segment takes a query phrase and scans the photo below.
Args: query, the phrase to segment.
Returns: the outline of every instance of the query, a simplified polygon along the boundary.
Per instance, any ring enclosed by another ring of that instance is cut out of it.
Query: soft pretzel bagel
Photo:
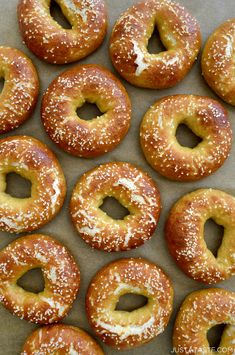
[[[4,307],[17,316],[28,321],[35,323],[45,324],[57,322],[66,316],[72,305],[76,297],[79,288],[80,280],[80,272],[72,256],[64,246],[47,235],[33,235],[22,237],[11,243],[4,249],[0,251],[0,300]],[[45,282],[45,287],[43,291],[37,294],[26,291],[17,285],[17,280],[28,271],[35,268],[41,268],[42,270]]]
[[[232,141],[232,129],[227,112],[223,106],[218,102],[208,97],[197,96],[193,95],[176,95],[166,97],[156,102],[148,111],[145,115],[141,124],[140,135],[141,146],[147,161],[158,172],[169,179],[177,181],[192,181],[201,179],[211,174],[221,167],[230,153]],[[195,148],[184,147],[179,144],[176,137],[176,133],[177,129],[180,124],[185,124],[202,140]]]
[[[120,75],[132,84],[141,87],[156,89],[162,89],[174,86],[185,77],[196,59],[201,45],[201,37],[199,25],[194,17],[182,6],[172,1],[166,0],[147,0],[130,7],[115,24],[111,37],[110,44],[110,53],[113,64]],[[150,54],[147,49],[148,42],[153,33],[155,26],[157,26],[161,40],[167,50],[156,54]]]
[[[130,126],[131,112],[131,104],[127,92],[119,80],[106,69],[98,65],[79,65],[58,76],[51,84],[45,93],[43,99],[41,113],[43,123],[46,131],[54,142],[60,146],[63,150],[76,156],[88,158],[99,156],[115,148],[125,136]],[[78,117],[76,109],[82,106],[86,102],[95,103],[103,114],[91,120],[84,120]]]
[[[218,27],[212,34],[207,41],[202,55],[202,73],[209,86],[215,91],[217,95],[221,97],[223,100],[232,105],[235,106],[235,78],[234,74],[235,66],[234,62],[235,34],[235,18],[234,18],[227,21]]]
[[[14,48],[0,46],[0,77],[5,80],[3,89],[0,95],[0,135],[16,128],[26,121],[30,116],[33,111],[37,101],[39,88],[39,82],[37,72],[31,60],[22,52]]]
[[[51,0],[20,0],[18,6],[18,18],[20,30],[25,43],[32,52],[41,59],[47,62],[55,64],[63,64],[77,61],[87,56],[98,48],[103,41],[106,32],[107,24],[105,4],[103,0],[56,0],[66,18],[73,28],[65,29],[52,18],[50,12],[50,8]]]
[[[120,350],[141,346],[163,332],[167,325],[172,311],[173,295],[173,289],[170,281],[161,268],[142,258],[131,258],[115,261],[104,267],[98,272],[91,282],[86,297],[86,307],[88,319],[97,336],[104,342]],[[130,293],[137,294],[145,296],[149,301],[146,305],[131,312],[114,310],[121,296]]]
[[[235,348],[235,293],[223,289],[213,288],[212,289],[202,290],[194,292],[188,296],[186,298],[181,306],[175,323],[173,335],[173,346],[176,353],[184,354],[207,355],[215,354],[215,351],[211,351],[207,336],[207,332],[213,327],[219,324],[227,324],[223,333],[220,344],[216,353],[230,355],[234,354]]]
[[[85,355],[105,355],[100,347],[90,335],[81,329],[77,327],[62,324],[58,324],[54,325],[45,326],[34,331],[27,339],[22,350],[21,355],[35,355],[39,354],[41,355],[54,354]]]
[[[70,206],[71,215],[73,223],[78,232],[86,243],[90,244],[93,248],[104,250],[109,252],[114,251],[128,250],[140,246],[151,237],[155,230],[158,222],[161,207],[160,198],[160,194],[157,187],[154,182],[145,172],[131,164],[122,162],[104,164],[89,171],[80,178],[73,191]],[[112,218],[99,208],[103,203],[104,198],[109,197],[107,196],[116,198],[131,213],[122,220],[117,220]]]
[[[63,172],[54,154],[42,143],[33,137],[25,136],[14,136],[0,140],[0,230],[12,233],[30,232],[41,227],[51,220],[59,211],[63,205],[66,189],[66,185]],[[31,197],[22,199],[13,197],[5,192],[6,188],[6,174],[14,172],[31,181],[32,185],[31,193]]]
[[[207,189],[201,189],[184,196],[174,205],[170,212],[166,225],[165,232],[169,250],[180,268],[189,276],[194,279],[208,284],[217,283],[229,278],[235,274],[235,198],[219,190]],[[224,236],[216,258],[207,247],[204,238],[204,226],[206,221],[211,218],[218,224],[224,226]]]

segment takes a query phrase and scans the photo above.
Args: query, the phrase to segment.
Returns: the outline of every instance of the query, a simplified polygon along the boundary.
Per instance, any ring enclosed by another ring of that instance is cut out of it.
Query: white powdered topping
[[[57,202],[57,200],[60,194],[59,183],[59,179],[57,179],[59,178],[55,179],[52,185],[52,187],[55,193],[54,194],[51,198],[53,213],[55,212],[55,206]]]
[[[113,186],[117,186],[121,185],[127,188],[128,189],[133,191],[136,190],[136,186],[134,182],[130,179],[126,178],[122,178],[120,179],[114,184],[113,185]]]
[[[94,237],[95,236],[101,232],[101,229],[97,228],[96,227],[92,228],[85,226],[87,227],[83,227],[78,230],[81,234],[82,233],[89,235],[90,237]]]
[[[146,203],[145,199],[141,196],[139,195],[133,194],[131,197],[132,200],[140,204],[146,204]]]
[[[28,170],[28,166],[22,162],[13,162],[12,161],[11,166],[16,167],[22,169]]]
[[[51,298],[41,297],[41,299],[47,303],[53,308],[57,309],[58,311],[58,315],[60,318],[63,314],[66,307],[61,305],[60,303],[55,301]]]
[[[128,230],[125,236],[124,246],[128,246],[130,240],[132,236],[132,232],[131,228],[128,228]]]
[[[24,266],[28,264],[20,261],[19,261],[17,257],[12,253],[11,256],[14,261],[16,265],[19,265]]]
[[[147,322],[142,325],[133,325],[125,326],[115,325],[111,325],[101,321],[97,321],[97,325],[111,332],[111,333],[119,335],[121,340],[123,340],[128,337],[130,336],[137,335],[141,335],[147,331],[154,323],[155,320],[154,317],[151,317],[148,322]]]
[[[74,348],[73,344],[71,344],[69,349],[69,353],[67,354],[72,355],[79,355],[79,354]]]
[[[172,58],[167,60],[168,59],[162,58],[161,57],[162,62],[167,66],[173,65],[179,61],[179,58],[176,56]]]
[[[114,292],[114,295],[118,295],[121,291],[125,290],[132,293],[141,293],[141,289],[137,287],[134,287],[124,283],[121,283],[116,289]]]
[[[35,258],[39,261],[43,263],[48,263],[48,261],[46,257],[41,254],[42,253],[37,252],[35,255]]]
[[[137,64],[136,75],[137,76],[139,76],[143,71],[149,67],[149,63],[148,65],[145,61],[144,63],[144,55],[140,48],[139,47],[138,43],[135,41],[132,42],[134,46],[133,50],[137,57],[135,61],[135,64]]]
[[[13,229],[17,231],[20,231],[21,230],[21,226],[19,226],[14,222],[10,219],[6,217],[2,217],[1,219],[0,217],[0,223],[4,223],[8,228]]]
[[[225,53],[228,58],[230,58],[232,56],[233,52],[233,40],[232,36],[228,35],[226,35],[223,37],[227,40],[227,44],[225,49]]]
[[[48,271],[48,275],[47,275],[50,280],[54,283],[56,283],[57,280],[56,269],[55,267],[51,267],[49,273]]]
[[[85,8],[81,9],[81,10],[77,8],[72,0],[64,0],[64,4],[65,4],[67,8],[73,12],[78,13],[82,18],[82,20],[85,24],[87,21],[87,9]]]
[[[162,112],[159,112],[158,119],[158,124],[161,129],[163,128],[163,121],[162,116]]]

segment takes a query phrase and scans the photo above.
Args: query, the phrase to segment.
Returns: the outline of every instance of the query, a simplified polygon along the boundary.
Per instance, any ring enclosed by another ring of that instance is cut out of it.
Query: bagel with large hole
[[[218,102],[208,97],[192,95],[176,95],[165,97],[156,102],[146,113],[141,124],[140,135],[141,146],[146,159],[153,168],[162,175],[171,180],[180,181],[193,181],[201,179],[211,174],[221,167],[229,155],[232,143],[232,130],[226,109]],[[201,138],[201,142],[196,147],[192,148],[182,146],[177,140],[176,135],[177,129],[180,124],[184,124],[190,128],[197,136]]]
[[[220,282],[229,278],[235,274],[235,198],[232,196],[222,191],[211,189],[200,189],[186,195],[181,198],[171,209],[166,225],[165,232],[169,250],[179,267],[190,277],[198,281],[210,284],[214,284]],[[218,224],[224,227],[224,232],[223,239],[215,257],[209,249],[204,239],[204,227],[207,220],[212,219]]]
[[[3,89],[0,95],[0,135],[16,128],[25,122],[31,115],[35,107],[37,101],[39,89],[39,82],[37,72],[31,60],[23,53],[17,49],[3,46],[0,46],[0,78],[4,79],[4,84]]]
[[[192,66],[198,54],[201,44],[201,37],[199,25],[194,17],[182,6],[175,2],[168,0],[146,0],[138,3],[128,9],[115,24],[111,37],[110,44],[110,53],[113,64],[116,69],[122,77],[132,84],[141,87],[155,89],[162,89],[174,86],[184,78]],[[147,49],[148,42],[154,31],[155,26],[157,26],[161,40],[166,50],[156,54],[150,54]]]
[[[0,140],[0,230],[12,233],[16,233],[29,232],[38,229],[50,221],[60,210],[64,201],[66,190],[66,184],[64,175],[60,165],[54,154],[42,143],[33,137],[25,136],[13,136]],[[24,178],[30,180],[32,185],[31,190],[31,196],[26,198],[17,198],[6,193],[6,175],[13,172],[18,174]]]
[[[140,246],[152,236],[156,228],[158,221],[161,207],[160,198],[160,194],[157,187],[154,182],[145,172],[131,164],[122,162],[105,163],[89,171],[82,176],[74,188],[70,204],[70,208],[73,224],[84,241],[94,248],[104,250],[109,252],[114,251],[122,251],[131,249]],[[131,213],[122,220],[116,220],[109,216],[99,208],[106,197],[114,197]]]
[[[87,293],[86,300],[86,307],[88,319],[97,336],[108,345],[111,345],[119,350],[123,350],[140,346],[148,342],[163,332],[167,325],[172,311],[173,295],[173,289],[170,281],[161,268],[146,260],[141,258],[131,258],[129,259],[122,259],[111,263],[100,270],[92,280]],[[115,310],[116,306],[120,297],[130,293],[145,296],[148,300],[146,305],[131,312],[121,311]]]
[[[4,249],[0,251],[0,302],[12,313],[22,319],[35,323],[45,324],[57,322],[66,316],[72,305],[76,297],[79,288],[80,280],[80,272],[72,256],[64,246],[52,238],[44,235],[38,235],[34,234],[20,238],[11,243]],[[17,284],[18,279],[30,270],[41,267],[45,282],[45,287],[43,291],[37,294],[25,290]]]
[[[41,59],[49,63],[56,64],[63,64],[77,61],[87,56],[97,49],[102,43],[106,33],[107,23],[107,18],[105,4],[103,0],[56,0],[66,18],[71,25],[72,29],[65,29],[51,17],[50,10],[51,0],[20,0],[18,6],[18,15],[19,27],[24,41],[30,50]]]

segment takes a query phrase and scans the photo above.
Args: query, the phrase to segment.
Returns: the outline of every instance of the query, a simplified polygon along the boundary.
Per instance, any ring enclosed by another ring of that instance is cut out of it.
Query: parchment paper
[[[186,78],[177,86],[169,90],[153,91],[136,88],[123,81],[130,95],[133,106],[133,112],[131,129],[125,139],[116,150],[97,159],[88,160],[72,157],[56,147],[50,140],[43,129],[40,118],[40,105],[42,93],[57,74],[75,65],[58,66],[46,64],[35,57],[22,42],[18,29],[16,11],[17,0],[0,0],[0,44],[18,48],[31,57],[39,73],[41,85],[40,96],[35,113],[29,121],[18,129],[4,136],[21,134],[32,135],[47,144],[57,155],[66,176],[68,189],[66,201],[61,212],[54,220],[39,231],[53,236],[63,243],[71,250],[81,270],[81,286],[79,294],[69,315],[64,319],[64,323],[82,327],[94,336],[86,318],[84,303],[86,291],[89,283],[94,274],[103,266],[113,260],[125,257],[144,257],[161,266],[171,277],[175,289],[174,310],[169,325],[164,333],[148,344],[137,349],[126,351],[125,354],[147,355],[163,355],[170,354],[172,350],[172,330],[175,317],[181,303],[187,294],[198,289],[205,288],[205,286],[185,276],[178,268],[169,254],[165,243],[163,228],[169,210],[172,204],[183,195],[200,187],[221,189],[235,196],[235,145],[230,157],[221,169],[212,176],[195,183],[181,183],[171,182],[162,177],[148,166],[141,151],[139,143],[139,126],[144,114],[156,100],[167,95],[181,93],[206,95],[218,99],[208,87],[201,76],[200,58]],[[79,177],[87,170],[108,161],[127,161],[138,165],[152,176],[158,185],[161,193],[163,205],[160,222],[152,239],[143,246],[133,251],[109,254],[93,250],[83,242],[74,229],[69,216],[68,205],[72,188]],[[218,25],[234,15],[234,0],[181,0],[182,4],[186,6],[196,17],[200,24],[204,43],[208,36]],[[37,326],[13,316],[0,305],[0,355],[18,355],[26,338]],[[100,63],[114,72],[108,53],[108,41],[112,27],[115,21],[126,8],[135,3],[135,0],[106,0],[109,14],[109,30],[105,42],[96,52],[80,63]],[[18,236],[1,232],[0,237],[0,249],[15,239]],[[235,280],[232,278],[225,282],[218,285],[232,291],[235,287]],[[224,104],[228,109],[235,135],[235,122],[234,107]],[[110,355],[117,354],[116,350],[102,345],[105,353]],[[29,278],[27,282],[35,287],[37,280]],[[213,241],[213,230],[211,229],[211,238]],[[19,186],[15,186],[16,191]]]

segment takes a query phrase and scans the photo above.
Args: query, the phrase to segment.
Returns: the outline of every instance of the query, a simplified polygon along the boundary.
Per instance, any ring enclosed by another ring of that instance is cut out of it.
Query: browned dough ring
[[[71,215],[73,223],[78,232],[84,240],[94,248],[104,250],[109,252],[114,251],[128,250],[139,246],[152,237],[158,222],[161,207],[159,190],[152,179],[145,172],[131,164],[122,162],[105,163],[89,171],[82,176],[76,185],[73,191],[70,206]],[[115,198],[131,213],[122,220],[115,220],[109,216],[99,208],[102,204],[104,198],[109,196]]]
[[[234,57],[235,43],[235,18],[234,18],[227,21],[218,27],[211,35],[207,41],[202,55],[202,72],[204,77],[208,84],[223,100],[232,105],[235,106],[235,77],[234,73],[235,69]]]
[[[101,269],[92,280],[87,293],[86,300],[86,307],[88,319],[97,336],[105,343],[119,349],[126,349],[140,346],[148,342],[163,332],[167,325],[172,311],[173,295],[173,289],[170,280],[165,274],[161,268],[150,262],[141,258],[130,258],[112,262]],[[144,296],[149,300],[146,305],[131,312],[119,311],[115,309],[119,299],[123,295],[128,293],[138,294]]]
[[[105,355],[100,347],[90,335],[81,329],[77,327],[60,324],[55,325],[45,326],[34,331],[27,339],[24,345],[22,350],[21,355],[32,355],[41,354],[39,355],[53,354],[59,352],[59,354],[80,355]]]
[[[37,102],[39,87],[39,82],[37,72],[31,60],[22,52],[14,48],[0,46],[0,77],[4,79],[4,86],[0,96],[0,135],[16,128],[25,122],[29,118],[33,111]]]
[[[26,236],[18,239],[11,243],[4,249],[0,251],[0,300],[4,307],[17,316],[28,321],[35,323],[45,324],[57,322],[66,316],[72,305],[76,297],[79,288],[80,280],[80,272],[72,256],[64,246],[49,236],[36,234],[34,235]],[[30,270],[36,268],[41,268],[42,270],[45,282],[45,287],[43,291],[37,294],[26,291],[17,285],[18,279]]]
[[[41,59],[49,63],[58,64],[63,64],[77,61],[87,56],[98,48],[102,43],[106,33],[107,23],[107,18],[105,4],[104,0],[56,0],[66,18],[73,28],[65,29],[52,18],[50,12],[50,8],[51,0],[20,0],[18,7],[18,18],[20,30],[25,43],[32,52]]]
[[[53,219],[60,210],[64,201],[66,190],[66,184],[64,175],[60,165],[54,154],[42,143],[33,137],[25,136],[13,136],[0,140],[0,230],[12,233],[30,232],[41,227]],[[31,197],[25,198],[16,198],[6,193],[6,174],[14,172],[31,181],[32,185],[31,192]]]
[[[110,44],[110,53],[113,64],[120,75],[132,84],[141,87],[156,89],[162,89],[174,86],[185,77],[195,61],[200,49],[201,39],[200,28],[195,18],[182,6],[175,2],[167,0],[147,0],[136,4],[128,9],[115,24],[111,37]],[[152,35],[155,25],[158,28],[161,40],[167,50],[156,54],[150,54],[147,49],[148,42]]]
[[[166,225],[165,233],[169,249],[171,253],[178,265],[187,275],[196,280],[209,284],[214,284],[229,278],[235,274],[235,198],[232,196],[222,191],[210,189],[201,189],[184,196],[172,207]],[[213,218],[215,222],[224,227],[224,236],[216,257],[213,254],[207,247],[204,237],[204,226],[207,220]]]
[[[235,351],[235,293],[223,289],[213,288],[212,289],[202,290],[194,292],[187,296],[182,305],[177,316],[174,328],[173,339],[173,346],[176,353],[187,355],[191,354],[200,355],[204,354],[209,355],[218,354],[233,355]],[[211,350],[207,337],[207,330],[219,324],[227,324],[221,338],[221,341],[216,352]]]
[[[218,102],[208,97],[192,95],[176,95],[165,97],[156,102],[147,112],[143,119],[140,130],[141,146],[147,160],[152,167],[161,174],[169,179],[177,181],[193,181],[201,179],[211,174],[221,167],[229,155],[232,143],[232,130],[226,109]],[[184,147],[179,144],[176,137],[176,133],[177,129],[180,124],[185,124],[202,140],[195,148]]]
[[[131,112],[131,103],[128,95],[125,89],[119,80],[110,72],[104,68],[98,65],[79,65],[58,76],[50,85],[43,97],[41,113],[43,123],[46,131],[54,142],[60,146],[63,150],[76,156],[88,158],[99,156],[115,148],[125,136],[130,126]],[[103,114],[100,116],[88,121],[78,117],[76,110],[86,102],[95,103]]]

